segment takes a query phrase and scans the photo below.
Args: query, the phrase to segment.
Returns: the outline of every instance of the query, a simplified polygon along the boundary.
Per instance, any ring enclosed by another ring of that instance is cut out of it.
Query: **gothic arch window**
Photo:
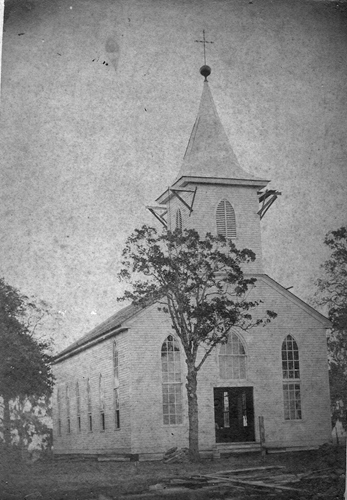
[[[101,431],[105,431],[105,392],[103,378],[101,373],[99,376],[99,399],[100,419],[100,429]]]
[[[114,340],[113,347],[113,367],[114,377],[113,390],[114,408],[115,428],[118,429],[120,428],[120,414],[119,391],[119,358],[117,344]]]
[[[227,342],[220,347],[219,356],[219,369],[220,377],[224,379],[246,379],[246,352],[243,343],[235,332],[229,334]]]
[[[77,380],[76,385],[76,400],[77,418],[77,426],[78,432],[81,432],[81,404],[80,395],[79,384]]]
[[[162,376],[163,413],[163,423],[166,425],[182,424],[182,380],[181,371],[180,348],[176,339],[171,335],[169,335],[162,345],[161,352]]]
[[[217,234],[225,237],[226,238],[236,238],[236,222],[234,209],[228,200],[223,199],[219,203],[217,207],[216,214],[216,218]]]
[[[298,420],[302,419],[301,400],[300,374],[299,357],[299,351],[297,343],[291,335],[288,335],[285,339],[282,344],[281,356],[282,360],[283,393],[284,403],[284,416],[285,420]]]
[[[70,411],[70,389],[68,383],[66,383],[66,406],[67,424],[67,433],[69,433],[71,432],[71,428]]]
[[[182,231],[182,214],[180,209],[177,209],[176,214],[176,228],[177,230]]]

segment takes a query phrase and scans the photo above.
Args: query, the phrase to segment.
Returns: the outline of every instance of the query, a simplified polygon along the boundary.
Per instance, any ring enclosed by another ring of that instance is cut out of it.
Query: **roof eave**
[[[119,326],[120,327],[115,327],[106,332],[101,333],[98,337],[93,338],[86,341],[77,346],[76,345],[70,348],[68,348],[63,351],[56,356],[51,364],[57,364],[64,360],[77,354],[95,345],[104,341],[113,336],[117,335],[122,332],[128,330],[128,328]]]
[[[183,187],[190,183],[199,184],[214,184],[234,186],[247,186],[256,188],[260,189],[265,187],[270,181],[262,179],[250,179],[228,178],[209,177],[189,176],[182,176],[178,179],[177,179],[171,187],[176,187],[180,186]],[[167,203],[169,199],[173,196],[169,189],[166,189],[156,200],[159,204],[163,204]]]
[[[292,292],[288,290],[268,275],[266,274],[253,274],[251,275],[258,279],[263,279],[271,286],[278,290],[284,295],[289,298],[316,319],[328,329],[332,327],[331,321],[322,314],[297,296]]]

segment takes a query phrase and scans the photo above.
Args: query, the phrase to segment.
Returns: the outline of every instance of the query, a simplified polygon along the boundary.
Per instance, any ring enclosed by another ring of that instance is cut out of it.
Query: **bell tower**
[[[156,200],[157,206],[147,207],[169,230],[195,228],[202,236],[208,232],[216,235],[221,234],[232,240],[239,249],[248,248],[255,252],[257,260],[248,267],[251,273],[263,273],[261,243],[260,220],[279,194],[277,191],[264,190],[270,181],[253,177],[241,168],[230,144],[217,112],[207,78],[211,72],[210,67],[205,65],[199,70],[204,79],[203,90],[197,115],[188,143],[180,170],[172,185]]]

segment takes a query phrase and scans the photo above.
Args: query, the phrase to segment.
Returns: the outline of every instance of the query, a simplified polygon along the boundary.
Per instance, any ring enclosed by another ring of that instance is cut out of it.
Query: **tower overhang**
[[[261,179],[241,179],[210,177],[188,176],[182,176],[176,180],[172,186],[164,191],[156,200],[157,203],[162,204],[166,204],[174,195],[171,190],[171,188],[183,188],[190,184],[198,185],[201,184],[217,185],[238,186],[242,186],[254,188],[259,190],[265,188],[270,181]]]

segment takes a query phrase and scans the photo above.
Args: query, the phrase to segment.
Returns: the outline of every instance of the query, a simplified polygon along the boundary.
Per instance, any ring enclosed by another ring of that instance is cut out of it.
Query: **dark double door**
[[[255,440],[254,427],[254,416],[253,391],[252,387],[229,387],[225,388],[214,388],[214,405],[215,417],[216,443],[231,442],[246,442]]]

